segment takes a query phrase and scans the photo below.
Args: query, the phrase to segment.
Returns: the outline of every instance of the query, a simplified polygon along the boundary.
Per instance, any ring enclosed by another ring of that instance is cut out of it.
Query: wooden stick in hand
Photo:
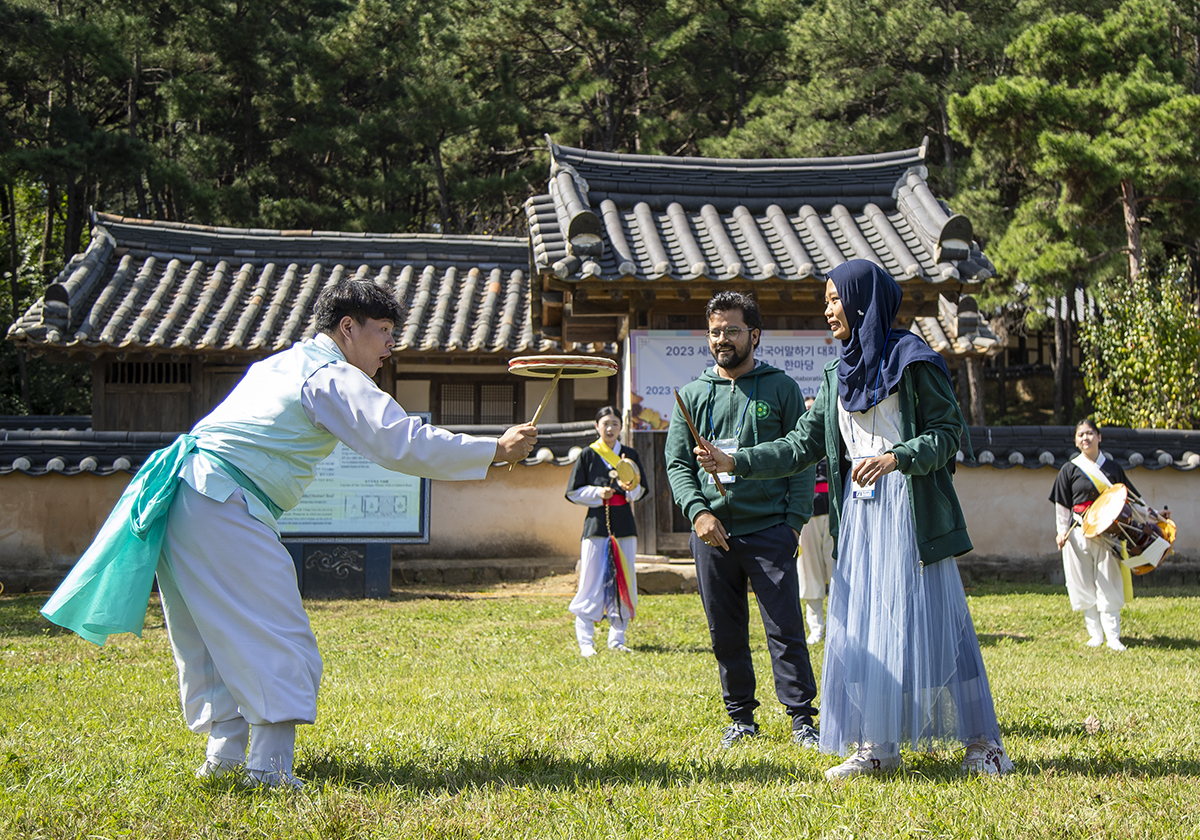
[[[531,425],[536,426],[537,422],[555,390],[560,379],[561,379],[564,370],[560,368],[553,378],[549,388],[536,410],[530,423]],[[509,470],[511,471],[515,463],[510,461]]]
[[[697,446],[705,447],[707,445],[700,436],[689,412],[681,398],[677,389],[673,389],[676,402],[689,428]],[[714,482],[722,497],[726,495],[726,489],[718,476],[713,474]]]

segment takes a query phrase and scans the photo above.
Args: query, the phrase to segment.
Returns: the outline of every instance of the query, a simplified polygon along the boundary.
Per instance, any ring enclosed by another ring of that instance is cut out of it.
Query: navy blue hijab
[[[833,281],[852,331],[850,339],[842,341],[843,351],[838,368],[838,392],[846,411],[865,412],[887,397],[900,381],[904,368],[913,362],[926,361],[935,364],[950,379],[949,369],[944,359],[921,338],[908,330],[890,328],[896,317],[903,295],[901,287],[889,274],[870,260],[855,259],[839,265],[827,274],[827,279]]]

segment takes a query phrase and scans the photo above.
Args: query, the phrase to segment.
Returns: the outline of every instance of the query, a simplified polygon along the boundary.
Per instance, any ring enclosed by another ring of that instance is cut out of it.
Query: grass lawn
[[[48,624],[36,613],[45,596],[0,597],[0,838],[235,837],[257,838],[524,837],[748,837],[815,838],[888,837],[1200,837],[1200,589],[1141,594],[1124,613],[1125,654],[1085,648],[1082,620],[1070,612],[1064,589],[991,587],[968,592],[1015,773],[1000,779],[963,779],[955,753],[905,754],[905,771],[892,777],[828,784],[821,773],[840,760],[791,746],[788,721],[774,698],[762,627],[752,628],[763,735],[726,752],[716,747],[725,719],[702,611],[696,596],[642,597],[630,634],[632,657],[607,652],[587,661],[577,656],[566,597],[525,594],[398,596],[383,602],[312,602],[307,606],[326,661],[318,724],[300,729],[296,771],[309,785],[301,792],[252,791],[193,779],[205,742],[182,724],[175,671],[157,602],[152,603],[144,639],[116,637],[102,650]]]

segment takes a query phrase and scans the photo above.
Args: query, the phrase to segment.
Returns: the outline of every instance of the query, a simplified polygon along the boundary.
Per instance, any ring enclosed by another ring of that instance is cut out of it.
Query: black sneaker
[[[792,737],[793,743],[798,746],[809,749],[816,750],[819,748],[819,735],[818,730],[811,725],[807,724],[801,724],[793,728]]]
[[[723,729],[720,744],[721,749],[728,749],[738,742],[744,739],[755,738],[758,734],[758,728],[756,724],[752,723],[748,724],[735,722]]]

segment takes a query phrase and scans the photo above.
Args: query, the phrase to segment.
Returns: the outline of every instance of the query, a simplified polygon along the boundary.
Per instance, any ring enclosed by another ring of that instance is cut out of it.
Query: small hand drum
[[[610,472],[610,476],[615,479],[622,488],[627,491],[633,490],[640,484],[641,478],[640,471],[636,463],[629,459],[622,456],[614,469]]]

